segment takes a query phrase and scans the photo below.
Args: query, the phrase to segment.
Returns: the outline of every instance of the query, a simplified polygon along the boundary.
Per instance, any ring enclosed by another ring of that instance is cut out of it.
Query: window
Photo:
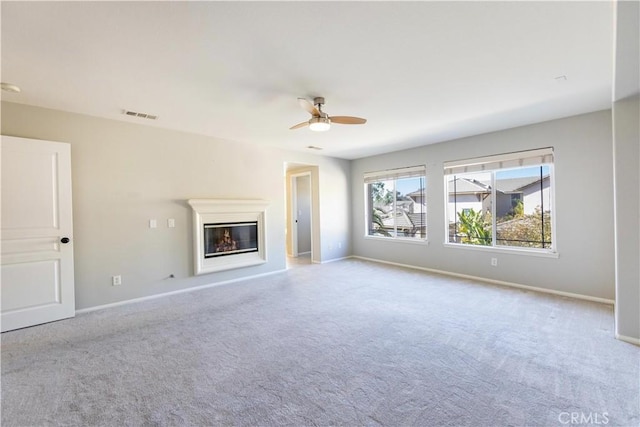
[[[554,251],[553,194],[553,149],[542,149],[445,163],[445,177],[447,197],[447,243],[508,248],[528,248],[534,250]]]
[[[422,240],[426,239],[426,227],[425,166],[420,166],[406,168],[365,173],[365,193],[367,198],[366,217],[366,235],[394,239],[407,239]]]

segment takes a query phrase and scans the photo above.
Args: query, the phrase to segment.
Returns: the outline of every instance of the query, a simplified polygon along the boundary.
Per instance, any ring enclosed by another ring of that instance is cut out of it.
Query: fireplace
[[[227,256],[242,253],[255,252],[259,252],[257,234],[258,224],[257,220],[252,222],[220,223],[212,223],[204,224],[203,236],[204,250],[204,258],[210,258],[220,256]]]
[[[231,269],[258,265],[266,262],[265,227],[265,216],[268,202],[260,200],[197,199],[192,199],[188,201],[193,210],[194,248],[194,264],[195,274],[202,274]]]

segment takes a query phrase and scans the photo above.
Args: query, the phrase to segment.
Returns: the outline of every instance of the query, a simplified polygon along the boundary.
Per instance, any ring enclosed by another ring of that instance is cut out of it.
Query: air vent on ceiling
[[[153,115],[146,113],[137,112],[128,110],[123,110],[123,114],[134,117],[143,118],[152,120],[156,120],[158,117],[157,115]]]

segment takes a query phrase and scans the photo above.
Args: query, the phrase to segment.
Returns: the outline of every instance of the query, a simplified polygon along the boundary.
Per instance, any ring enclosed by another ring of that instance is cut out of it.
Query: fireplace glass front
[[[226,223],[204,224],[204,257],[209,258],[232,255],[251,252],[258,252],[258,221],[251,222],[238,222]]]

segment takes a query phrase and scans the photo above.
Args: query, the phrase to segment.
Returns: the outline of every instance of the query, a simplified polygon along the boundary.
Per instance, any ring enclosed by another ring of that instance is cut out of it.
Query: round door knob
[[[64,237],[62,238],[61,239],[61,243],[65,244],[70,242],[70,239],[68,237]]]

